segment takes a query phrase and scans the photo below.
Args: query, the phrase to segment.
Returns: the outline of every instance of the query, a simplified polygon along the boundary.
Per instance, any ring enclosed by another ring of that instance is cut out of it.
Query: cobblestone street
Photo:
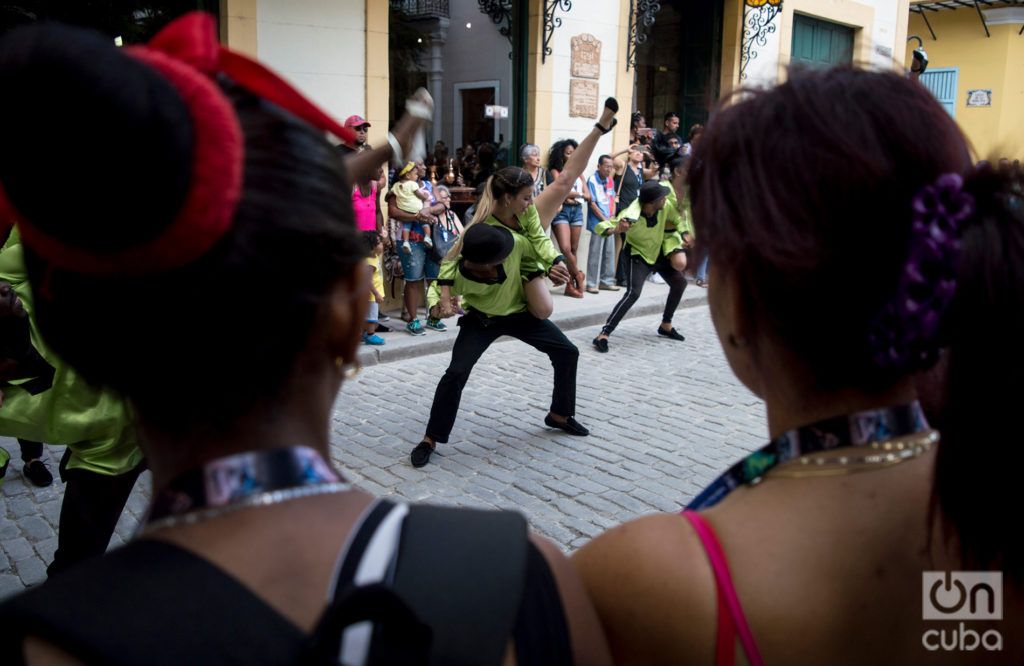
[[[644,513],[677,510],[720,470],[764,441],[763,406],[733,377],[716,340],[706,306],[679,310],[674,323],[688,338],[681,343],[658,338],[654,332],[661,317],[649,316],[624,321],[612,337],[610,354],[598,354],[589,343],[600,327],[583,328],[566,333],[580,348],[577,419],[592,430],[591,437],[577,438],[544,428],[542,421],[550,402],[551,370],[547,357],[516,341],[500,342],[487,351],[468,382],[450,444],[440,446],[427,468],[413,469],[407,455],[422,435],[436,383],[446,367],[451,354],[437,354],[369,367],[343,388],[334,414],[332,456],[354,481],[371,492],[413,500],[472,506],[514,508],[526,513],[534,528],[570,551],[607,528]],[[3,438],[0,443],[12,453],[11,467],[0,498],[0,598],[42,581],[55,548],[62,484],[39,490],[24,483],[16,441]],[[149,479],[144,474],[113,537],[115,546],[129,538],[147,502]],[[53,472],[63,447],[47,447]]]

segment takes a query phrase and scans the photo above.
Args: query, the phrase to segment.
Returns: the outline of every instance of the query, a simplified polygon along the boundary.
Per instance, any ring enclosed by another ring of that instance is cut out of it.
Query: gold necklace
[[[859,446],[848,446],[814,455],[802,456],[777,467],[767,473],[766,478],[799,478],[844,475],[886,468],[921,457],[929,452],[941,440],[938,431],[927,430],[922,432]]]

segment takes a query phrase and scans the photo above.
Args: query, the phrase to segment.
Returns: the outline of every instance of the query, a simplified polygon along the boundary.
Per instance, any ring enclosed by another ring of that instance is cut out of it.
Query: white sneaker
[[[406,254],[411,254],[411,246],[409,242],[405,240],[402,244],[402,252]]]
[[[424,236],[423,242],[426,247],[429,248],[433,248],[433,244],[432,239],[430,236]]]
[[[651,273],[647,279],[647,281],[652,283],[659,284],[665,284],[665,280],[657,273]]]

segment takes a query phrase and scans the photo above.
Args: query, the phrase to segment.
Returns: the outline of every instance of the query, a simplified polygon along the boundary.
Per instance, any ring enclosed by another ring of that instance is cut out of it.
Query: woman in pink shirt
[[[377,198],[378,188],[377,184],[382,175],[382,166],[377,169],[371,178],[355,184],[352,189],[352,201],[357,231],[375,231],[379,233],[383,233],[384,224]]]

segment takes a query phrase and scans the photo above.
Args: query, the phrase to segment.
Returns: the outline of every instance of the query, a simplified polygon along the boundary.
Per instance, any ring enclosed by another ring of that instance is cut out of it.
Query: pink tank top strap
[[[714,574],[719,606],[719,620],[716,662],[719,666],[734,663],[734,640],[722,640],[731,637],[734,631],[751,666],[763,666],[763,661],[744,613],[733,583],[726,556],[710,524],[696,512],[685,511],[681,514],[690,522],[702,544],[710,562]],[[729,654],[723,654],[723,650],[728,650]],[[722,626],[728,623],[732,626]]]

